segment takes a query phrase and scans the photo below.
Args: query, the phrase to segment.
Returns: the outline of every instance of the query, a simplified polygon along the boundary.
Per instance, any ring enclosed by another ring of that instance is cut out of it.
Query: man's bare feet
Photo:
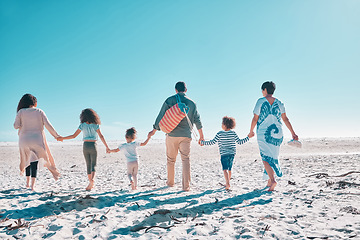
[[[274,191],[275,188],[277,184],[277,182],[272,182],[270,188],[269,187],[268,191]]]
[[[91,180],[89,184],[86,188],[86,190],[89,191],[94,187],[94,180],[92,182]]]
[[[228,190],[230,189],[230,184],[228,183],[225,185],[225,189]]]

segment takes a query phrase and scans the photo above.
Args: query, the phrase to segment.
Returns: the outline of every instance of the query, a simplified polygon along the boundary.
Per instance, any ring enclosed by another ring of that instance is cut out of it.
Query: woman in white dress
[[[14,125],[15,129],[19,129],[18,133],[19,137],[20,163],[20,172],[22,176],[26,170],[26,177],[27,187],[30,187],[30,175],[31,177],[31,189],[34,190],[34,186],[36,179],[38,163],[41,158],[45,161],[44,166],[46,166],[54,176],[55,180],[57,180],[60,174],[56,169],[54,160],[51,154],[45,138],[44,125],[46,128],[54,138],[60,137],[48,120],[45,114],[41,109],[37,108],[37,98],[30,94],[25,94],[20,100],[18,105],[16,118]]]

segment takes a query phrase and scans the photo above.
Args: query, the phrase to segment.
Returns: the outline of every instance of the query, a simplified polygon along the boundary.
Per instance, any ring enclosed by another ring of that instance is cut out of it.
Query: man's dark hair
[[[265,90],[266,89],[268,94],[273,94],[276,88],[276,87],[275,83],[271,81],[266,81],[268,82],[264,82],[261,87],[262,90]]]
[[[231,117],[225,116],[224,118],[223,116],[222,123],[226,128],[230,130],[230,129],[234,129],[236,125],[235,119]]]
[[[185,92],[186,90],[186,86],[185,82],[180,81],[176,83],[175,88],[178,92]]]

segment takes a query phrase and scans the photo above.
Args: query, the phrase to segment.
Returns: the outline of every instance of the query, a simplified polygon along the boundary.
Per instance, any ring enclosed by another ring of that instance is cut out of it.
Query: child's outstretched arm
[[[144,146],[148,143],[151,138],[148,134],[148,137],[144,142],[140,144],[140,146]]]
[[[81,130],[79,129],[77,129],[75,133],[71,135],[64,137],[59,137],[58,136],[57,141],[61,141],[69,139],[73,139],[75,138],[80,134]]]
[[[105,146],[106,148],[107,153],[109,150],[110,150],[107,144],[105,139],[100,130],[100,128],[95,131],[98,133],[98,134],[101,140]]]
[[[246,138],[240,139],[236,134],[235,142],[239,144],[240,145],[241,145],[249,141],[249,137],[250,133]]]
[[[202,146],[207,145],[213,145],[217,142],[219,141],[219,133],[217,133],[215,137],[214,138],[214,139],[207,141],[204,140],[200,141],[200,145]]]
[[[121,150],[118,148],[114,149],[109,149],[108,148],[107,153],[115,152],[119,152]]]

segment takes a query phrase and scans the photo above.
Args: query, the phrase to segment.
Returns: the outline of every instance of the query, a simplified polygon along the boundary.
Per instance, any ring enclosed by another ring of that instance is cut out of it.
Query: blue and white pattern
[[[220,155],[227,155],[236,154],[236,142],[240,145],[246,143],[250,139],[247,137],[243,139],[240,139],[236,133],[235,131],[230,130],[228,131],[219,131],[216,135],[213,140],[207,141],[201,141],[202,144],[207,145],[213,145],[218,142],[219,147]]]
[[[261,156],[263,161],[268,162],[273,169],[277,176],[280,177],[283,175],[278,159],[280,146],[283,141],[283,135],[281,118],[281,114],[285,113],[285,109],[283,104],[280,100],[276,99],[272,105],[268,101],[264,96],[258,100],[254,109],[253,113],[259,116],[257,124],[257,138]],[[267,174],[266,177],[266,179],[268,178]],[[266,170],[264,172],[266,175]]]

